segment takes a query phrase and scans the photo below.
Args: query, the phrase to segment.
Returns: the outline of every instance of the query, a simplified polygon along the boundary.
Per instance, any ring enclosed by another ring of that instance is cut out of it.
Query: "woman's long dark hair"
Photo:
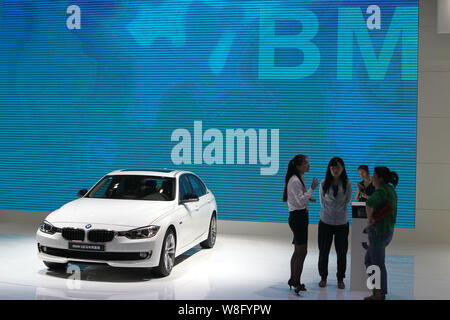
[[[395,187],[397,186],[399,181],[399,177],[397,173],[395,171],[391,171],[389,168],[385,167],[376,167],[374,170],[378,177],[383,178],[385,185],[386,183],[390,183]]]
[[[285,186],[283,194],[283,202],[287,202],[287,186],[290,179],[293,175],[296,175],[302,183],[305,188],[306,188],[304,183],[299,174],[296,168],[296,165],[302,165],[306,159],[307,157],[304,155],[297,155],[292,159],[290,160],[285,178]]]
[[[326,173],[326,176],[325,181],[323,187],[323,191],[326,195],[332,183],[333,179],[330,168],[338,165],[339,162],[342,166],[343,170],[339,178],[339,180],[342,184],[344,192],[345,194],[347,190],[348,175],[347,177],[347,175],[344,162],[341,158],[337,157],[334,157],[329,161]],[[334,196],[338,195],[335,191]]]

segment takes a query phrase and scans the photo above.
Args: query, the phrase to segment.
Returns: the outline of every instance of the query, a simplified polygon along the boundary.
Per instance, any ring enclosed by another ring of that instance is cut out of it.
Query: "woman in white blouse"
[[[285,178],[285,186],[283,196],[283,201],[288,203],[289,211],[289,225],[294,235],[293,242],[295,249],[291,259],[291,276],[288,282],[290,289],[293,285],[297,294],[301,291],[306,291],[305,285],[300,282],[304,262],[307,252],[308,228],[309,221],[308,214],[309,202],[313,202],[317,201],[312,196],[314,191],[319,184],[318,180],[314,177],[310,189],[306,189],[304,173],[309,172],[310,167],[309,162],[307,157],[303,155],[296,155],[289,163],[287,172]]]

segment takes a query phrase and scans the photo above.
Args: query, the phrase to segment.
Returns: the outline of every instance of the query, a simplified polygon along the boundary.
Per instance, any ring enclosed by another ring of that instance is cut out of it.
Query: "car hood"
[[[169,211],[173,209],[175,205],[173,201],[157,201],[135,200],[102,199],[86,198],[81,198],[68,203],[52,213],[45,219],[51,223],[62,224],[88,224],[107,225],[129,227],[140,227],[149,225],[155,220]]]

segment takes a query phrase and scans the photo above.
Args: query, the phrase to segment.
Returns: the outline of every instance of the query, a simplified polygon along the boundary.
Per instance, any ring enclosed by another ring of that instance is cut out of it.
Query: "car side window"
[[[206,194],[206,188],[202,182],[197,177],[193,175],[189,175],[188,177],[194,192],[199,198],[205,194]]]
[[[187,175],[184,175],[179,178],[179,199],[184,201],[186,194],[192,193],[190,185],[186,176]]]

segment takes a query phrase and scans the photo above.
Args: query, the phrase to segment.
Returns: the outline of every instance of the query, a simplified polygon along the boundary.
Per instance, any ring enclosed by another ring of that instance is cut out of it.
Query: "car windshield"
[[[91,192],[88,193],[87,198],[94,198],[121,199],[134,200],[166,201],[170,201],[174,200],[175,190],[174,191],[175,179],[173,178],[151,176],[129,175],[110,175],[112,176],[107,176],[95,185]]]

